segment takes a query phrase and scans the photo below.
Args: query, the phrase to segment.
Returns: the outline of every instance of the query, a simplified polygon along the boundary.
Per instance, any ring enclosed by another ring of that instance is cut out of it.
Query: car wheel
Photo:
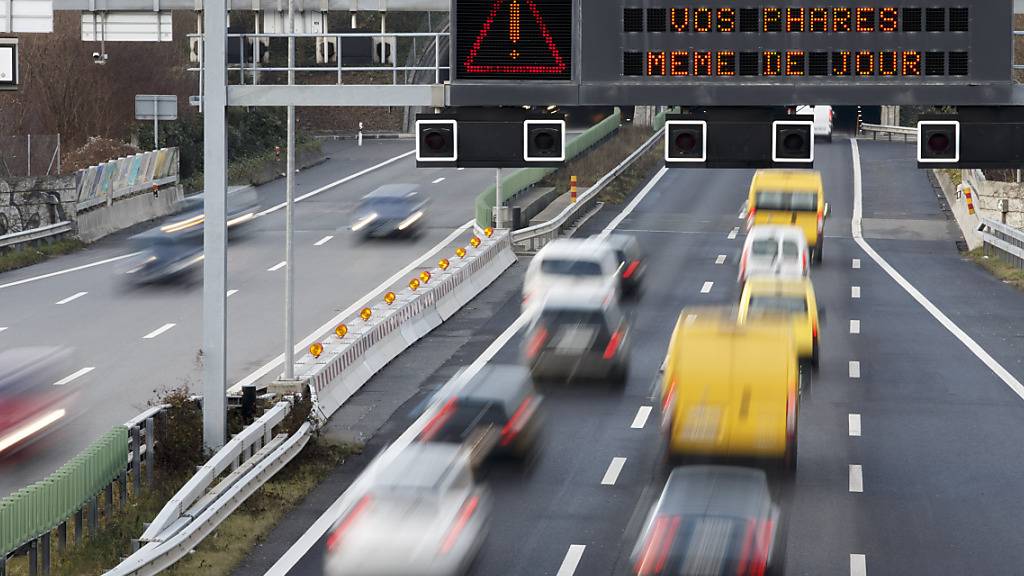
[[[787,445],[784,457],[784,471],[787,476],[791,478],[796,475],[797,467],[797,439],[795,434],[791,442],[787,442]]]
[[[620,365],[613,368],[608,380],[614,385],[620,387],[624,387],[628,379],[628,365]]]

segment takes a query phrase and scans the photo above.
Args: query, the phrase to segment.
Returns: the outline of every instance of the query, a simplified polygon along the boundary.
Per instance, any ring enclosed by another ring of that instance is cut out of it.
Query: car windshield
[[[807,304],[804,298],[789,296],[765,295],[767,296],[751,296],[748,308],[749,312],[773,312],[796,313],[807,313]]]
[[[800,253],[798,244],[796,242],[788,241],[784,241],[782,244],[782,251],[784,259],[794,259],[798,258]]]
[[[574,276],[601,276],[602,272],[600,264],[598,262],[590,260],[566,259],[546,259],[541,264],[541,269],[543,273],[548,274]]]
[[[781,191],[758,191],[756,197],[756,208],[762,210],[797,211],[816,211],[818,202],[816,192],[810,190],[797,192]]]
[[[758,240],[753,242],[751,249],[752,254],[757,257],[773,258],[777,255],[778,249],[778,243],[773,239],[766,239],[764,240]]]

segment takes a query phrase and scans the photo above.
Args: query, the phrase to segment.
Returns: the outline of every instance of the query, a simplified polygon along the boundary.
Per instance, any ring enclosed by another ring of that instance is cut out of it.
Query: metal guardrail
[[[861,132],[871,133],[873,140],[877,140],[880,133],[886,135],[889,141],[893,141],[893,135],[898,136],[904,141],[916,141],[917,135],[917,130],[913,127],[908,127],[888,125],[884,125],[861,123]]]
[[[1019,268],[1024,268],[1024,232],[1008,225],[985,218],[980,218],[981,223],[979,228],[984,244],[985,255],[994,255]]]
[[[5,248],[64,234],[74,231],[74,226],[72,222],[68,221],[64,221],[58,223],[0,236],[0,248]]]

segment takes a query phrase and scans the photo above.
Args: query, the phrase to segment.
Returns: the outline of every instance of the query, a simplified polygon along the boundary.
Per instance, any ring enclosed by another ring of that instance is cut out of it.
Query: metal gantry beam
[[[451,0],[295,0],[295,9],[299,11],[360,11],[364,12],[385,11],[389,12],[402,11],[412,11],[416,12],[429,11],[448,12]],[[154,12],[156,5],[160,11],[177,10],[187,10],[194,11],[203,9],[204,0],[157,0],[156,4],[154,0],[53,0],[53,9],[67,11],[139,11]],[[282,10],[282,3],[277,0],[225,0],[216,3],[233,11],[270,10]],[[216,6],[211,0],[210,6]]]

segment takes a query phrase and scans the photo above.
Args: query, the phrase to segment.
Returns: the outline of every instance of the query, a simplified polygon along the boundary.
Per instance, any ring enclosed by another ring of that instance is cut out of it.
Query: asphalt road
[[[42,442],[0,463],[0,495],[5,495],[50,473],[104,432],[143,411],[160,391],[188,384],[198,391],[200,379],[201,282],[131,289],[116,271],[117,261],[77,270],[73,269],[127,254],[126,234],[117,234],[76,253],[0,276],[0,347],[54,345],[73,347],[75,360],[66,366],[67,375],[93,368],[64,385],[78,391],[79,419]],[[331,160],[296,175],[296,196],[324,189],[297,204],[295,214],[296,295],[295,334],[300,340],[470,221],[475,196],[494,181],[494,170],[416,169],[411,155],[339,185],[323,189],[337,181],[412,150],[412,140],[367,140],[361,148],[348,140],[325,145]],[[284,268],[274,266],[284,261],[284,209],[279,209],[255,220],[243,239],[230,243],[228,269],[228,300],[228,384],[236,382],[282,353]],[[351,211],[360,197],[384,183],[411,182],[423,185],[432,202],[427,215],[425,233],[414,241],[380,241],[357,243],[348,228]],[[284,201],[284,178],[257,188],[264,209]],[[278,376],[280,368],[271,371],[263,380]]]
[[[1021,574],[1024,549],[1017,544],[1019,519],[1023,516],[1020,436],[1024,433],[1024,391],[1015,380],[1024,378],[1023,297],[956,253],[957,227],[948,220],[925,173],[914,168],[912,146],[862,141],[859,147],[859,192],[849,140],[816,148],[833,214],[827,224],[823,266],[811,271],[819,303],[823,306],[821,369],[802,398],[799,426],[799,463],[795,482],[776,491],[788,515],[787,573],[793,575],[854,574]],[[663,481],[657,407],[650,397],[678,310],[689,304],[734,302],[738,296],[735,275],[743,223],[737,216],[752,174],[744,170],[669,170],[617,228],[636,235],[649,256],[647,293],[632,309],[635,333],[631,373],[623,391],[584,386],[545,387],[548,411],[541,455],[533,467],[497,466],[485,476],[496,497],[495,522],[472,573],[483,575],[608,575],[628,572],[628,556],[640,520]],[[516,317],[525,258],[463,311],[382,371],[331,422],[331,434],[368,439],[366,454],[343,465],[273,532],[236,573],[262,573],[279,559],[292,566],[289,574],[321,574],[322,541],[288,550],[376,452],[410,423],[422,399],[504,332]],[[582,235],[601,231],[618,212],[607,208],[584,225]],[[863,240],[852,237],[856,195],[862,196]],[[513,337],[493,361],[517,362],[518,337]],[[613,458],[626,458],[621,472],[610,486],[601,483]],[[566,561],[570,546],[585,546],[577,564]],[[643,407],[654,407],[649,418],[638,425]]]

